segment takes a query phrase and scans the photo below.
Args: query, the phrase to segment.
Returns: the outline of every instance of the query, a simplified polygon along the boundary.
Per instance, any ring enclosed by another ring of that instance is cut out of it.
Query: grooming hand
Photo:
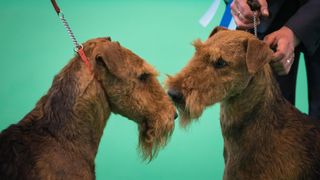
[[[285,26],[282,27],[282,28],[268,35],[264,38],[264,41],[271,47],[277,48],[276,49],[274,55],[273,61],[270,63],[272,67],[278,75],[284,75],[288,74],[290,70],[294,60],[294,51],[295,47],[299,44],[300,40],[295,36],[292,30]]]
[[[239,29],[251,29],[254,27],[253,20],[253,13],[250,8],[247,2],[247,0],[234,0],[231,4],[231,12],[233,17],[236,24]],[[257,0],[261,6],[260,9],[257,14],[258,19],[257,20],[259,25],[259,18],[260,16],[267,17],[269,16],[268,5],[266,0]]]

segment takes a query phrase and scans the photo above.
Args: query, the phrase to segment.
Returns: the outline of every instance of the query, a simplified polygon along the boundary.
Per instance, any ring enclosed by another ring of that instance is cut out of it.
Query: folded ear
[[[218,32],[224,30],[228,30],[228,29],[222,26],[218,26],[214,28],[210,34],[208,38],[209,38]]]
[[[125,66],[125,58],[120,46],[117,44],[113,44],[111,45],[99,48],[96,49],[98,50],[94,52],[97,69],[98,68],[106,70],[113,75],[119,78],[123,77],[124,76]]]
[[[248,70],[250,74],[254,74],[260,70],[264,65],[270,62],[273,56],[273,51],[269,48],[267,44],[262,41],[255,38],[251,38],[247,40],[246,45],[246,62]]]

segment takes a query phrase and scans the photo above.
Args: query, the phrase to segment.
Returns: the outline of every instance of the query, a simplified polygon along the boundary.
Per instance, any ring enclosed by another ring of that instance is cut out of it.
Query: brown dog
[[[74,57],[68,65],[55,77],[52,85],[47,94],[40,99],[35,108],[18,123],[9,127],[0,134],[0,179],[77,179],[95,179],[94,162],[101,136],[107,120],[111,112],[120,114],[136,122],[139,126],[139,144],[144,158],[151,158],[157,153],[159,149],[165,145],[173,130],[174,124],[175,109],[169,98],[156,79],[157,72],[141,58],[116,42],[111,42],[110,38],[97,38],[84,43],[84,49],[93,68],[91,73],[78,56]]]
[[[232,31],[216,28],[205,42],[195,41],[196,53],[186,67],[174,77],[170,77],[167,82],[169,89],[168,93],[175,102],[179,110],[182,125],[187,125],[193,119],[197,119],[205,108],[221,101],[221,125],[224,142],[224,155],[225,163],[224,180],[287,180],[320,179],[320,124],[316,121],[311,119],[300,112],[282,97],[269,64],[273,54],[272,50],[265,44],[250,34],[242,31]]]

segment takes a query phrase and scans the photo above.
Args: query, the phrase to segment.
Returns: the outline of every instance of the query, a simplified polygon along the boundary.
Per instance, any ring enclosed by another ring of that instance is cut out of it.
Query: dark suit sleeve
[[[308,0],[302,5],[294,15],[290,18],[286,24],[286,26],[290,28],[300,40],[302,44],[306,50],[309,55],[313,55],[320,45],[320,0]]]

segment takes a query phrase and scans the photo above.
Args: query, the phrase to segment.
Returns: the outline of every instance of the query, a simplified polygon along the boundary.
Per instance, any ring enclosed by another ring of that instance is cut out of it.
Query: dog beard
[[[188,126],[193,120],[197,120],[202,114],[206,106],[205,104],[200,103],[201,101],[199,97],[196,93],[193,93],[187,97],[185,103],[183,104],[176,104],[180,117],[180,126],[184,128]]]
[[[141,154],[143,160],[149,159],[150,162],[154,157],[158,156],[157,155],[159,150],[165,146],[170,138],[172,134],[174,127],[174,123],[173,121],[168,119],[167,123],[165,124],[161,123],[159,120],[153,121],[146,120],[139,124],[139,147]]]

